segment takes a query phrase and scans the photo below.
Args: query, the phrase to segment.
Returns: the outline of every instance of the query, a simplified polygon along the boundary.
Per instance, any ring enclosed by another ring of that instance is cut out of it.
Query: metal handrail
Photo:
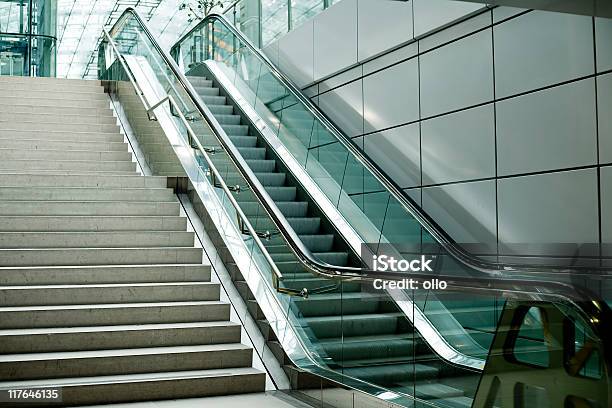
[[[301,241],[259,182],[251,170],[208,109],[203,104],[192,86],[176,64],[157,43],[145,23],[133,8],[127,8],[114,27],[113,32],[129,13],[136,18],[153,45],[163,58],[204,119],[211,128],[233,163],[249,185],[299,261],[312,272],[326,278],[354,281],[372,281],[376,279],[398,281],[408,278],[425,280],[433,278],[431,274],[413,273],[407,275],[389,272],[370,271],[366,269],[331,265],[317,260]],[[610,337],[610,331],[606,329],[612,320],[612,313],[606,303],[588,290],[561,282],[507,279],[491,279],[490,276],[499,277],[499,273],[514,270],[507,267],[497,269],[485,268],[487,277],[464,277],[437,275],[436,278],[446,281],[450,290],[472,292],[477,291],[498,296],[513,297],[527,296],[532,299],[544,301],[569,303],[580,312],[596,333],[603,339]],[[285,77],[249,42],[251,49],[272,68],[272,72],[284,82],[306,106],[311,107],[310,101]],[[390,192],[409,208],[418,213],[416,206],[409,201],[390,183]],[[222,20],[240,39],[244,37],[223,16],[213,14],[208,16],[206,22],[213,18]],[[312,113],[322,117],[321,121],[331,130],[336,128],[314,108]],[[375,166],[355,150],[356,157],[368,168]],[[423,213],[425,227],[434,229],[427,216]],[[463,261],[464,257],[458,256],[459,260],[480,272],[481,268]],[[386,180],[385,176],[374,167],[381,180]],[[606,355],[606,364],[611,364],[612,360]],[[355,147],[348,143],[347,146],[352,152]],[[519,269],[524,273],[530,270]],[[334,133],[342,135],[337,129]],[[567,268],[558,270],[568,272]],[[346,142],[340,136],[339,141]],[[205,154],[205,148],[199,147]],[[449,251],[454,257],[455,251]],[[533,269],[542,272],[541,268]]]
[[[227,196],[236,213],[237,220],[242,232],[244,227],[253,239],[271,268],[273,273],[272,277],[274,289],[281,293],[305,297],[309,294],[307,289],[297,290],[281,287],[280,283],[284,278],[282,273],[278,268],[250,222],[237,202],[223,178],[196,136],[189,123],[189,122],[172,96],[168,94],[155,103],[150,106],[145,98],[142,89],[138,84],[132,72],[108,31],[103,28],[103,35],[112,48],[127,75],[134,89],[145,109],[149,120],[156,120],[154,111],[168,101],[171,110],[173,106],[177,115],[187,130],[189,145],[193,148],[199,150],[207,163],[210,172],[217,181]]]
[[[189,36],[213,20],[218,20],[250,50],[259,60],[265,64],[273,75],[292,92],[292,96],[296,97],[317,120],[322,123],[326,130],[332,133],[344,147],[350,151],[357,161],[369,170],[376,179],[403,207],[414,218],[435,238],[438,243],[456,259],[465,265],[480,272],[499,277],[500,273],[515,272],[529,273],[534,272],[542,273],[544,267],[548,273],[569,273],[590,270],[612,271],[612,268],[602,267],[575,268],[542,265],[504,264],[485,260],[468,252],[451,238],[445,230],[441,227],[427,214],[420,207],[367,156],[352,142],[350,138],[322,113],[293,81],[283,73],[241,32],[221,14],[211,13],[178,40],[171,50],[171,54]]]

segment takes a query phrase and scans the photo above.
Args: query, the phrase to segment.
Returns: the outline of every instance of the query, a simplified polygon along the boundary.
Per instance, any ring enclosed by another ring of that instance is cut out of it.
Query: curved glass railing
[[[253,109],[251,123],[269,136],[266,142],[276,150],[283,149],[279,157],[315,200],[331,218],[346,221],[336,225],[355,253],[363,255],[363,244],[372,254],[391,248],[408,258],[424,254],[437,257],[432,276],[466,276],[495,279],[550,279],[579,284],[592,290],[603,299],[610,295],[600,283],[602,268],[581,268],[574,269],[537,265],[510,265],[491,262],[471,254],[454,241],[339,130],[271,62],[222,16],[211,14],[176,43],[170,52],[190,78],[201,75],[206,75],[218,82],[233,100],[241,97],[241,103]],[[458,337],[446,340],[453,347],[464,346],[466,342],[483,345],[487,350],[492,338],[490,327],[494,327],[502,304],[498,299],[490,298],[471,303],[467,300],[463,306],[483,309],[482,318],[487,320],[479,326],[490,328],[485,333],[468,325],[477,341]],[[420,306],[425,316],[435,320],[446,310],[452,312],[453,308],[444,305],[459,305],[455,299],[447,301],[431,296]],[[483,351],[476,347],[471,355],[478,356]],[[313,181],[308,186],[306,180]]]
[[[482,296],[487,303],[494,299],[497,310],[488,320],[488,334],[494,336],[505,331],[497,323],[507,309],[507,298],[547,302],[582,324],[582,345],[600,353],[593,366],[605,369],[602,378],[607,379],[608,358],[603,349],[605,333],[601,331],[601,322],[606,321],[609,310],[593,294],[565,284],[483,279],[464,272],[438,276],[449,284],[446,291],[368,291],[373,279],[400,281],[404,275],[376,272],[357,266],[340,267],[317,259],[305,246],[240,155],[220,124],[179,69],[159,47],[144,23],[133,10],[127,10],[102,43],[99,57],[101,78],[117,83],[117,89],[131,82],[132,97],[137,94],[145,113],[178,136],[175,151],[182,161],[193,187],[231,252],[235,251],[233,258],[257,300],[281,345],[296,366],[340,384],[404,405],[447,406],[460,400],[478,398],[478,385],[483,374],[483,366],[472,367],[456,358],[481,359],[490,354],[485,346],[478,348],[465,344],[464,330],[455,333],[456,325],[444,327],[446,306],[456,293],[460,302],[467,297]],[[273,250],[295,259],[303,268],[299,270],[282,271],[285,261],[278,261]],[[547,343],[521,334],[527,343],[521,350],[542,349]],[[409,277],[427,279],[432,275],[414,273]],[[418,324],[436,331],[415,330]],[[482,339],[482,345],[494,344],[492,339]],[[488,303],[481,308],[490,310]]]
[[[597,272],[610,270],[605,264],[586,267],[564,267],[540,264],[507,264],[476,256],[467,251],[465,247],[457,243],[374,163],[305,96],[298,87],[273,65],[267,57],[221,15],[211,14],[178,41],[171,49],[171,54],[187,76],[203,75],[204,71],[210,72],[211,68],[201,69],[204,65],[216,65],[216,72],[224,75],[265,123],[266,127],[280,142],[309,178],[315,181],[320,191],[325,197],[348,222],[361,241],[375,247],[385,243],[399,244],[407,251],[422,253],[426,249],[451,258],[457,262],[445,269],[464,269],[467,274],[479,273],[493,277],[523,278],[547,276],[568,281],[578,280]]]

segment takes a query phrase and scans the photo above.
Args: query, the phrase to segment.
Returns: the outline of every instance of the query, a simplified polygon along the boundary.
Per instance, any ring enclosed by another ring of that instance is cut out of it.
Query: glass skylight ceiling
[[[136,8],[144,18],[150,22],[149,26],[158,37],[161,45],[168,49],[186,30],[188,25],[186,13],[177,9],[183,0],[58,0],[58,24],[57,77],[97,79],[97,49],[103,27],[110,29],[125,9],[130,6]]]

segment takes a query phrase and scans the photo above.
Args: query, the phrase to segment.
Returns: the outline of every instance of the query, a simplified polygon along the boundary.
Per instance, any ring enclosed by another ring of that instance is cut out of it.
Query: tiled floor
[[[240,408],[244,407],[255,408],[263,407],[268,408],[310,408],[310,406],[299,401],[285,394],[277,392],[238,395],[190,399],[159,401],[93,406],[88,406],[88,408],[204,408],[214,408],[218,407],[227,408]]]

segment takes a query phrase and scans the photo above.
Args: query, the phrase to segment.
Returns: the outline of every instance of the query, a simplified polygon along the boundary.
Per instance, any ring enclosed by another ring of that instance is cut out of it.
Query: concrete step
[[[129,265],[152,264],[172,264],[183,263],[198,264],[202,262],[202,249],[189,247],[157,247],[155,248],[77,248],[25,249],[0,249],[0,266],[78,266],[101,265]]]
[[[12,160],[25,159],[34,161],[39,160],[48,161],[59,160],[70,160],[93,161],[132,161],[132,154],[127,151],[122,152],[112,151],[104,151],[98,152],[74,150],[63,151],[61,150],[43,150],[21,149],[12,149],[0,148],[0,156],[5,160]]]
[[[161,162],[157,161],[155,162],[150,162],[149,164],[152,170],[157,174],[167,176],[176,175],[185,176],[185,172],[183,167],[178,161],[172,162]]]
[[[115,125],[117,124],[117,118],[111,115],[88,115],[68,114],[64,113],[60,114],[38,113],[29,113],[7,112],[2,111],[0,114],[0,123],[5,122],[31,122],[47,124],[51,126],[55,124],[77,124],[90,125],[94,124]]]
[[[15,159],[13,160],[4,160],[0,161],[0,171],[7,172],[11,170],[16,173],[23,172],[21,173],[34,172],[38,174],[42,171],[68,171],[73,173],[88,172],[130,172],[136,175],[136,163],[127,160],[119,161],[98,161],[76,160],[41,160],[33,161],[25,159]]]
[[[7,94],[11,94],[15,93],[19,94],[28,93],[31,91],[45,91],[51,93],[64,92],[62,91],[73,92],[90,92],[104,94],[104,89],[100,83],[96,84],[66,84],[56,83],[34,84],[26,82],[8,82],[2,81],[0,84],[0,92]]]
[[[6,201],[18,200],[23,201],[29,200],[36,201],[69,201],[73,200],[82,201],[163,201],[167,202],[175,200],[175,196],[172,189],[162,188],[106,188],[84,187],[10,187],[0,186],[0,196]],[[92,177],[100,173],[91,173]],[[0,170],[0,176],[3,174]]]
[[[175,216],[179,215],[179,202],[175,201],[163,202],[135,201],[131,202],[117,201],[45,201],[41,202],[25,201],[0,201],[0,214],[4,216],[16,215],[27,216],[85,216],[89,215],[102,216],[106,215],[117,216],[127,216],[131,215],[150,216],[156,216],[160,215],[171,216]]]
[[[118,176],[128,176],[139,175],[139,173],[132,171],[84,171],[62,170],[37,170],[36,173],[41,174],[51,174],[60,177],[68,175],[72,175],[77,174],[84,176],[111,175]],[[0,174],[13,174],[22,171],[21,169],[0,169]],[[31,173],[33,171],[29,170],[27,172]]]
[[[103,108],[110,109],[110,101],[108,98],[104,99],[100,98],[90,99],[76,99],[57,96],[45,98],[44,96],[36,95],[31,95],[17,96],[12,95],[8,96],[4,96],[0,101],[0,109],[4,109],[4,106],[11,105],[38,106],[43,108],[47,107],[66,108]]]
[[[186,322],[223,321],[229,320],[230,314],[230,304],[218,301],[201,301],[197,302],[171,302],[89,305],[36,306],[16,307],[0,307],[0,329],[21,329],[96,326],[171,323]]]
[[[0,330],[0,354],[37,353],[72,351],[103,350],[129,348],[196,345],[223,343],[239,343],[241,336],[241,329],[239,324],[226,321],[214,321],[210,322],[178,323],[79,327]]]
[[[111,142],[124,142],[124,136],[117,132],[86,132],[54,131],[38,131],[26,130],[0,129],[0,137],[8,139],[33,139],[38,140],[61,141],[88,142],[108,143]]]
[[[167,282],[163,283],[124,283],[102,284],[66,285],[10,286],[0,286],[0,307],[18,306],[71,305],[85,304],[136,303],[182,301],[196,301],[219,300],[219,284],[207,282]]]
[[[187,226],[187,219],[179,216],[0,216],[0,232],[14,232],[18,231],[25,232],[70,232],[138,231],[185,231]]]
[[[112,111],[107,103],[105,106],[98,107],[94,106],[93,107],[67,106],[45,106],[21,104],[18,103],[13,105],[2,104],[3,112],[25,113],[34,114],[60,114],[83,115],[91,115],[112,116]]]
[[[41,380],[0,382],[0,389],[47,387],[55,386],[62,388],[62,400],[64,405],[89,405],[93,404],[187,398],[258,392],[263,392],[265,388],[265,373],[252,368],[226,368],[210,370],[161,372],[100,377],[84,377]]]
[[[89,132],[112,133],[112,132],[119,133],[120,131],[118,125],[114,124],[100,124],[96,123],[92,124],[70,123],[48,123],[29,121],[5,121],[0,121],[0,128],[7,130],[24,130],[44,132],[47,131]]]
[[[59,178],[51,174],[21,173],[8,174],[7,172],[0,175],[0,186],[19,186],[21,185],[31,187],[86,187],[109,188],[113,187],[122,188],[167,188],[167,181],[166,177],[158,176],[147,176],[145,177],[137,175],[129,176],[111,176],[101,175],[93,176],[69,175]]]
[[[79,87],[77,88],[68,88],[64,90],[49,90],[39,89],[36,87],[32,87],[32,89],[23,90],[12,90],[7,98],[19,98],[23,97],[32,98],[36,98],[48,100],[55,99],[67,99],[77,101],[109,101],[108,95],[103,92],[99,92],[98,88]]]
[[[194,247],[194,232],[179,231],[96,231],[94,232],[0,232],[0,249],[39,248],[123,248],[127,247],[134,248],[173,247]]]
[[[51,150],[65,150],[98,151],[127,151],[128,149],[127,143],[122,142],[106,142],[76,141],[64,140],[66,141],[52,140],[20,139],[10,138],[0,138],[0,148],[12,149]]]
[[[238,343],[190,346],[161,347],[107,350],[1,355],[0,358],[0,381],[38,379],[42,375],[47,378],[115,375],[165,371],[177,371],[243,367],[251,366],[252,348]]]
[[[55,266],[45,267],[6,267],[0,268],[0,285],[4,286],[15,285],[42,285],[83,284],[126,283],[140,283],[187,282],[210,281],[211,273],[210,266],[199,264],[173,264],[161,265],[114,265],[92,266],[69,266],[59,267]]]
[[[9,76],[2,76],[0,79],[0,83],[5,84],[26,84],[33,87],[51,85],[57,85],[62,87],[83,86],[96,87],[101,86],[101,82],[98,80],[93,80],[73,79],[50,77],[31,77]]]

